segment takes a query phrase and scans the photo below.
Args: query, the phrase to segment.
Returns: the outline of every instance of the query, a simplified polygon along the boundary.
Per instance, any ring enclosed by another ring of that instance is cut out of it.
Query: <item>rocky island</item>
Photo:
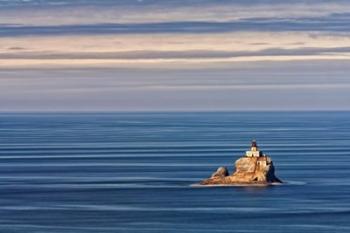
[[[260,151],[255,140],[253,140],[251,145],[251,149],[246,152],[245,156],[241,157],[235,162],[235,166],[236,170],[230,175],[228,169],[225,167],[219,167],[216,172],[213,173],[211,177],[200,182],[201,185],[266,185],[278,183],[282,183],[282,181],[275,176],[275,170],[271,158]]]

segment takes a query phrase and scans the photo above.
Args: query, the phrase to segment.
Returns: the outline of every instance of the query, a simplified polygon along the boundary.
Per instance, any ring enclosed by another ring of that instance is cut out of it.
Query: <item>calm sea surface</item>
[[[141,113],[105,114],[0,114],[0,233],[24,232],[49,233],[57,232],[84,233],[134,232],[139,233],[157,232],[166,233],[264,232],[350,232],[350,113],[343,112],[286,113]],[[189,186],[208,176],[218,167],[224,165],[232,171],[233,163],[249,146],[251,138],[256,138],[261,149],[273,158],[276,168],[276,175],[287,183],[281,186],[265,187],[238,187],[196,188]]]

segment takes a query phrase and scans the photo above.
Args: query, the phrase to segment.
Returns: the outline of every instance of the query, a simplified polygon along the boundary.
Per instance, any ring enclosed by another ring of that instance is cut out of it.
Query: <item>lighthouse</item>
[[[259,151],[259,148],[258,148],[256,140],[252,140],[251,145],[251,147],[249,151],[246,151],[246,156],[249,157],[259,157],[263,156],[263,155],[262,151]]]

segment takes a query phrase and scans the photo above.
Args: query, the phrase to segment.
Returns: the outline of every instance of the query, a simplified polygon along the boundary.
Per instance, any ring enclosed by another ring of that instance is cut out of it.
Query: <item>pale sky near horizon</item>
[[[0,112],[30,111],[195,111],[288,110],[350,110],[350,80],[348,75],[350,66],[350,1],[299,0],[295,1],[269,0],[219,0],[73,0],[0,0]]]

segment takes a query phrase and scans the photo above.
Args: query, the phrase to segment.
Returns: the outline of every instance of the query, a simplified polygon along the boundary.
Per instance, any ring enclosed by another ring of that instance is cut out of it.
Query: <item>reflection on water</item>
[[[303,113],[275,113],[155,113],[107,114],[5,114],[0,116],[0,232],[92,232],[96,233],[119,232],[209,232],[350,232],[350,113],[329,113],[325,112]],[[272,157],[276,167],[276,173],[285,183],[281,185],[245,187],[193,187],[192,185],[209,176],[218,166],[226,166],[232,171],[234,162],[247,149],[252,138],[257,138],[263,151]]]

